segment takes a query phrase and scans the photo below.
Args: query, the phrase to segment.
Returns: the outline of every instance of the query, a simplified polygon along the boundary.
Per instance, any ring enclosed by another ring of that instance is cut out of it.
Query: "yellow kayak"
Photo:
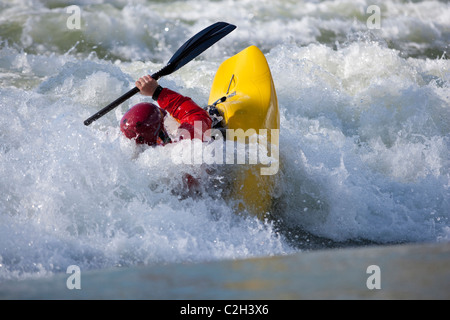
[[[226,141],[234,140],[247,143],[248,156],[245,164],[236,167],[239,169],[231,186],[230,197],[238,203],[237,210],[246,211],[263,219],[271,212],[274,192],[277,182],[279,163],[279,135],[280,123],[277,96],[270,69],[264,54],[255,46],[250,46],[221,64],[214,78],[208,103],[210,105],[216,103],[216,107],[223,118],[221,125],[226,129]],[[248,145],[258,140],[259,150],[251,149]],[[257,162],[251,155],[252,150],[258,153]],[[234,163],[240,164],[238,154]],[[268,149],[261,151],[261,146]],[[264,156],[264,152],[266,156],[265,160],[260,159]]]

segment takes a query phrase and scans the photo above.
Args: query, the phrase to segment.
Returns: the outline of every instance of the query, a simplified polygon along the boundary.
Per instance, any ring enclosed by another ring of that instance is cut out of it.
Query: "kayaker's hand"
[[[148,75],[147,75],[140,78],[135,82],[136,86],[140,91],[140,93],[146,96],[153,96],[153,94],[158,86],[158,82],[150,76]]]

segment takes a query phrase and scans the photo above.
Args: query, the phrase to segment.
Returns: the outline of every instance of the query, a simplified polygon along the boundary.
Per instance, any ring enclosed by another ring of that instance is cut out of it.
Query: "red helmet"
[[[159,142],[158,139],[161,133],[164,133],[164,117],[165,115],[162,109],[151,103],[143,102],[145,103],[140,103],[134,106],[125,113],[120,123],[120,128],[126,137],[130,139],[136,138],[136,143],[141,144],[155,145]]]

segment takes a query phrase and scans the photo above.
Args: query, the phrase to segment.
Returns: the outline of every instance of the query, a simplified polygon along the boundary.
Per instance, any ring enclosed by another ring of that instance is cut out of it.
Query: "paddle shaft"
[[[89,125],[96,120],[103,116],[122,103],[133,96],[140,91],[137,87],[135,87],[129,91],[111,103],[107,106],[96,113],[84,121],[84,123],[87,127]]]
[[[137,87],[135,87],[129,91],[96,113],[84,121],[84,124],[87,126],[98,119],[106,114],[133,96],[140,91]],[[160,77],[160,72],[157,72],[151,76],[153,79],[158,80]]]

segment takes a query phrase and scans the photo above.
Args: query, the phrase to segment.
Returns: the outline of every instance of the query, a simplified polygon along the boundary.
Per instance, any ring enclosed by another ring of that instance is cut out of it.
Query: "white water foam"
[[[297,236],[306,234],[335,242],[360,241],[381,244],[395,242],[448,242],[450,205],[449,136],[449,63],[444,52],[448,41],[449,8],[447,3],[435,1],[408,3],[393,1],[378,3],[383,13],[381,30],[368,31],[365,23],[368,1],[301,2],[283,1],[207,1],[129,2],[77,1],[82,10],[82,29],[71,31],[66,28],[66,1],[16,1],[0,4],[0,109],[0,193],[0,280],[45,276],[64,271],[68,265],[75,264],[85,269],[100,269],[121,266],[190,262],[278,255],[310,248],[302,242],[287,241],[279,224]],[[171,76],[161,80],[161,84],[190,96],[201,105],[206,105],[213,77],[221,61],[250,45],[256,44],[263,49],[270,64],[280,103],[281,119],[280,143],[282,196],[272,214],[277,226],[245,215],[236,215],[229,204],[221,198],[220,179],[226,178],[226,172],[219,171],[217,180],[205,180],[211,189],[200,199],[184,198],[181,193],[183,172],[203,177],[201,166],[175,165],[170,157],[170,147],[139,149],[119,133],[118,121],[129,107],[146,99],[137,95],[89,127],[82,125],[85,119],[132,87],[135,78],[160,69],[184,41],[207,25],[220,19],[236,24],[238,29]],[[222,16],[232,6],[234,15]]]

